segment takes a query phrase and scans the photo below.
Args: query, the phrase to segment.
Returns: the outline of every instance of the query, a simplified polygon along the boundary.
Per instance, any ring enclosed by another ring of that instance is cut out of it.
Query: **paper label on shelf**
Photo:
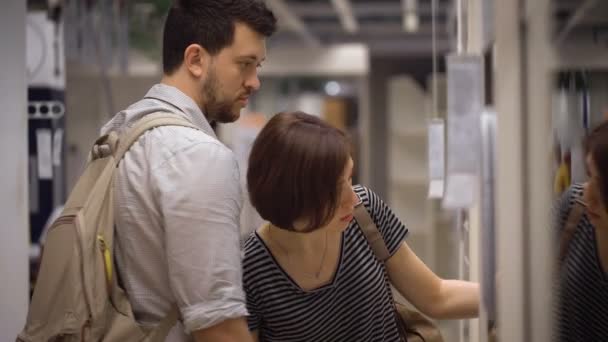
[[[484,70],[482,57],[469,55],[452,55],[447,58],[447,85],[448,91],[447,112],[448,116],[447,125],[447,162],[446,191],[444,199],[444,207],[452,209],[465,209],[473,205],[475,198],[475,190],[477,183],[477,175],[479,171],[481,150],[481,126],[480,119],[484,104]]]
[[[61,157],[63,138],[63,130],[61,129],[57,129],[54,134],[53,137],[53,147],[52,151],[53,155],[53,165],[56,166],[61,166]]]
[[[444,193],[444,180],[442,179],[438,179],[436,180],[431,180],[429,184],[429,191],[428,196],[429,198],[438,199],[442,198]]]
[[[37,155],[38,159],[37,163],[38,169],[38,175],[39,179],[43,180],[47,180],[52,179],[53,175],[52,158],[52,134],[50,129],[36,129]]]
[[[429,124],[428,133],[428,149],[429,171],[429,177],[430,181],[428,198],[442,198],[444,191],[445,158],[445,125],[443,119],[434,119]]]
[[[443,207],[447,209],[458,209],[469,208],[474,204],[475,198],[475,192],[477,185],[477,177],[469,174],[452,174],[447,177],[445,196],[443,200]]]
[[[448,154],[448,173],[476,173],[479,167],[481,134],[480,119],[484,103],[483,96],[484,92],[483,77],[483,61],[481,57],[456,55],[448,57],[447,75],[448,97],[447,108],[448,118],[447,122]]]

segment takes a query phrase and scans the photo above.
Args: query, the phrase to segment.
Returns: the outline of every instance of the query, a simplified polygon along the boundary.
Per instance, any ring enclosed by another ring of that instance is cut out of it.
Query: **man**
[[[238,225],[242,199],[237,162],[232,152],[219,142],[210,126],[210,122],[228,123],[237,120],[250,95],[260,87],[257,69],[265,58],[265,39],[275,31],[276,19],[262,2],[253,0],[180,0],[170,9],[165,23],[163,43],[163,77],[161,83],[153,86],[143,99],[118,114],[102,129],[102,134],[114,130],[122,132],[147,114],[166,112],[181,116],[197,126],[201,131],[185,127],[165,126],[149,130],[133,145],[120,164],[116,181],[116,257],[121,280],[127,292],[137,319],[143,325],[152,326],[161,321],[176,303],[182,320],[170,331],[167,341],[251,341],[244,317],[247,313],[242,288]]]

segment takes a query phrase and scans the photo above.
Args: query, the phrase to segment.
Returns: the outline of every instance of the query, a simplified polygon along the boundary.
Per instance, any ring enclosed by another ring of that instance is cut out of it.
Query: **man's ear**
[[[193,77],[199,78],[206,74],[207,69],[210,61],[210,55],[201,45],[197,44],[190,44],[184,51],[184,60],[183,64]]]

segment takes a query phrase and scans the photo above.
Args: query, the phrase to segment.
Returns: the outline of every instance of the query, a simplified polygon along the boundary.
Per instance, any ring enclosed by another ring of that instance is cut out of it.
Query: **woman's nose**
[[[357,194],[355,193],[354,189],[351,188],[350,192],[351,192],[350,200],[351,198],[350,204],[352,207],[356,206],[359,202],[359,198]]]

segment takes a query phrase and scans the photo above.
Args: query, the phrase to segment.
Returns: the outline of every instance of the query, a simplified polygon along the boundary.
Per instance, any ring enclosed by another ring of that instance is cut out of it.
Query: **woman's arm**
[[[402,295],[424,314],[436,319],[456,319],[477,317],[479,313],[479,285],[475,283],[457,280],[443,280],[435,274],[421,261],[404,241],[395,254],[386,263],[388,273],[392,284]]]

